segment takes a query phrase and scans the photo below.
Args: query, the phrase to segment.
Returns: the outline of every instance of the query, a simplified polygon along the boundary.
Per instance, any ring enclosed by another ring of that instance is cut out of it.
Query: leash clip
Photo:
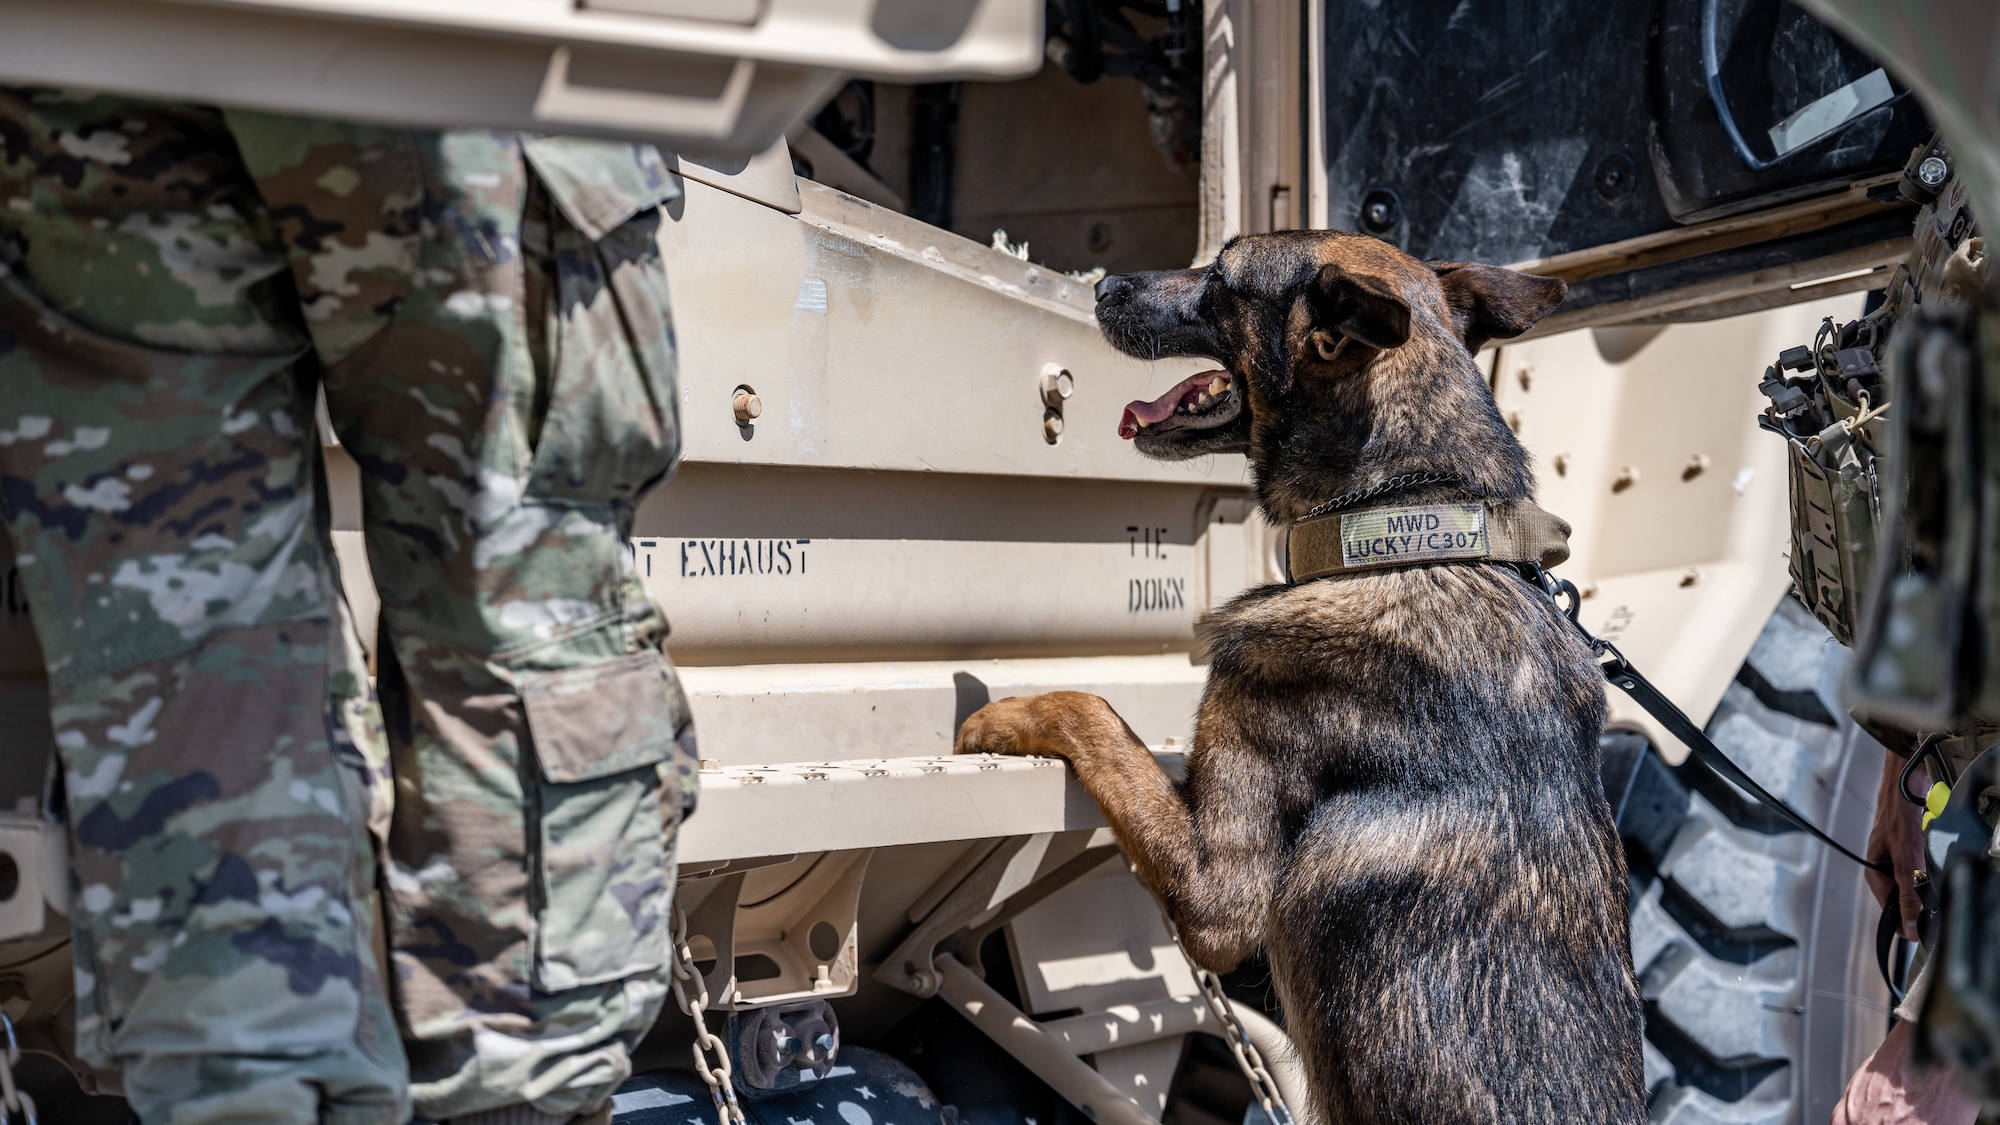
[[[1584,637],[1597,655],[1602,655],[1609,646],[1595,637],[1580,623],[1581,595],[1574,584],[1538,566],[1535,570],[1536,581],[1543,591]],[[1567,607],[1563,603],[1563,598],[1567,598]]]

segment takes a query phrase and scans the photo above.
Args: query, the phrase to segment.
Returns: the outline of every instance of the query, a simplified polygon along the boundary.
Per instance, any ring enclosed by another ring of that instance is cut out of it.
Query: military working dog
[[[1625,861],[1598,774],[1605,683],[1589,647],[1534,580],[1535,568],[1467,557],[1382,567],[1382,559],[1350,558],[1354,569],[1247,591],[1205,624],[1211,664],[1182,783],[1175,783],[1104,700],[1073,691],[995,702],[971,716],[958,733],[958,750],[1062,755],[1105,812],[1142,880],[1164,901],[1194,959],[1218,973],[1263,950],[1324,1123],[1646,1122],[1640,997],[1630,963]],[[1519,335],[1562,301],[1564,283],[1487,266],[1420,262],[1375,238],[1316,230],[1237,238],[1207,268],[1107,277],[1098,287],[1097,320],[1112,345],[1139,358],[1207,357],[1224,367],[1186,380],[1160,399],[1128,406],[1120,428],[1148,457],[1176,459],[1229,450],[1247,451],[1263,511],[1276,526],[1294,525],[1331,501],[1438,512],[1504,514],[1532,502],[1529,457],[1502,419],[1473,354],[1491,338]]]

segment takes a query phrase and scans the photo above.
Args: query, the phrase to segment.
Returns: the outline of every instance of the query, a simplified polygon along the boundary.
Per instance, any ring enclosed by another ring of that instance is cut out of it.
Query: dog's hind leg
[[[1151,752],[1102,698],[1084,693],[1060,692],[991,703],[968,718],[956,736],[959,753],[1049,754],[1067,758],[1099,806],[1143,882],[1161,898],[1178,927],[1187,950],[1203,967],[1225,973],[1260,946],[1283,842],[1280,834],[1276,777],[1267,760],[1241,746],[1230,721],[1205,705],[1184,783],[1177,783],[1161,769]]]

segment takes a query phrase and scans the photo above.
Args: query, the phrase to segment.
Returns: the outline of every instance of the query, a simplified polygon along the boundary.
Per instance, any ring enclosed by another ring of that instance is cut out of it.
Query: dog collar
[[[1568,559],[1570,524],[1528,501],[1386,505],[1309,516],[1291,525],[1285,552],[1288,582],[1296,584],[1323,577],[1364,570],[1459,561],[1522,563],[1551,568]]]

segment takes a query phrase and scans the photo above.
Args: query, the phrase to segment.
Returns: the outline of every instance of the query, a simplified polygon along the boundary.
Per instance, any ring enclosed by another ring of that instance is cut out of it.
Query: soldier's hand
[[[1901,915],[1901,934],[1908,941],[1918,940],[1917,920],[1922,908],[1914,887],[1914,872],[1927,869],[1921,826],[1922,809],[1897,792],[1898,781],[1907,759],[1891,751],[1885,755],[1873,823],[1865,852],[1868,861],[1887,864],[1894,875],[1872,870],[1865,873],[1876,900],[1886,906],[1890,894],[1896,894]],[[1921,765],[1911,772],[1909,783],[1912,792],[1927,792],[1932,780]]]

